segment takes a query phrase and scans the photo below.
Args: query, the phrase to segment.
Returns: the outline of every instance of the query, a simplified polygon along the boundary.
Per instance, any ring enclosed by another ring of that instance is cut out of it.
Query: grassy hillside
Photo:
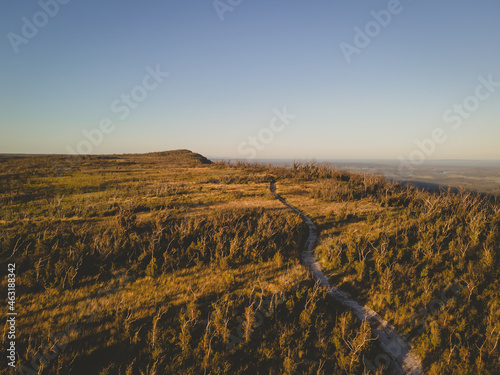
[[[313,282],[300,264],[300,254],[308,231],[299,218],[282,206],[269,191],[269,183],[275,179],[281,196],[315,220],[321,232],[316,255],[332,283],[374,309],[406,336],[423,360],[426,374],[499,373],[500,301],[498,266],[500,207],[498,196],[473,194],[466,191],[431,193],[386,182],[382,177],[367,176],[314,165],[294,165],[291,169],[212,162],[187,150],[134,155],[90,156],[68,159],[62,156],[0,157],[0,267],[6,271],[8,263],[16,263],[17,309],[16,343],[20,373],[73,374],[348,374],[375,373],[381,351],[366,322],[360,324],[349,310],[335,303]],[[2,288],[6,296],[7,278],[2,278]],[[379,366],[378,373],[390,373],[390,369]],[[16,373],[3,365],[2,373]],[[5,332],[1,344],[8,348]]]

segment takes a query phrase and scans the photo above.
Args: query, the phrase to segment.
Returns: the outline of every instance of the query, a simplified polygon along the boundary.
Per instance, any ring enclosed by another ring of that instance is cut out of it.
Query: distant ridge
[[[148,153],[143,155],[161,157],[165,162],[175,164],[181,165],[212,164],[212,161],[200,154],[191,151],[186,149],[178,149],[180,150],[175,150],[156,152]]]
[[[110,163],[114,163],[118,166],[147,164],[165,167],[179,167],[183,168],[198,167],[212,164],[212,161],[202,155],[186,149],[175,150],[145,153],[109,154],[73,155],[55,154],[0,154],[0,161],[4,166],[12,160],[19,159],[25,159],[31,165],[37,165],[41,169],[43,165],[50,170],[54,170],[58,174],[64,174],[69,173],[76,168],[83,167],[88,167],[99,168]]]

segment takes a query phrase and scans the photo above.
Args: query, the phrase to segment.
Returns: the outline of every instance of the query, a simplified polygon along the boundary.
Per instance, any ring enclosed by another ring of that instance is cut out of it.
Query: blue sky
[[[398,1],[304,0],[220,0],[218,14],[211,0],[118,1],[68,0],[43,0],[29,2],[9,1],[2,5],[0,49],[0,122],[2,129],[0,153],[62,153],[88,151],[95,154],[141,152],[186,148],[211,156],[246,158],[253,154],[259,158],[406,158],[419,148],[415,142],[430,139],[434,129],[442,129],[447,139],[422,151],[427,159],[500,159],[500,87],[480,88],[481,99],[474,99],[481,77],[500,83],[500,3],[496,0],[473,1],[465,0],[404,0]],[[116,110],[134,89],[136,93],[145,94],[124,119]],[[148,69],[158,69],[169,74],[150,91],[143,88]],[[81,131],[96,132],[102,119],[110,119],[112,130],[91,142]],[[356,29],[373,34],[367,47],[360,48],[355,42]],[[458,112],[448,113],[448,122],[443,117],[445,113],[468,100],[468,109],[456,128]],[[291,115],[285,124],[279,121],[279,131],[269,127],[277,111]],[[348,62],[341,48],[343,42],[357,49]],[[372,13],[391,15],[385,27]],[[34,37],[29,31],[26,20],[38,30]],[[248,137],[256,137],[259,147],[252,144]],[[44,7],[55,15],[43,16]]]

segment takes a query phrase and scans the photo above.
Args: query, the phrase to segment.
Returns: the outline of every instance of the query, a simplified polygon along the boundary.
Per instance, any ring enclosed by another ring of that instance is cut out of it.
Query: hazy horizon
[[[221,160],[228,161],[248,161],[257,163],[280,162],[316,162],[320,163],[324,162],[361,163],[390,163],[399,164],[400,160],[396,159],[370,158],[313,158],[296,158],[286,157],[264,158],[257,158],[249,160],[244,158],[219,156],[213,155],[202,155],[213,161]],[[420,165],[441,165],[468,166],[473,165],[482,166],[500,166],[500,159],[427,159]],[[78,154],[70,155],[62,153],[61,154],[45,153],[0,153],[0,156],[49,156],[54,155],[75,156],[83,156],[102,155],[106,156],[119,155],[134,154],[136,153],[113,153],[91,154]],[[150,153],[166,151],[172,150],[156,150],[144,152],[145,154]],[[198,153],[196,150],[189,150],[193,152]]]

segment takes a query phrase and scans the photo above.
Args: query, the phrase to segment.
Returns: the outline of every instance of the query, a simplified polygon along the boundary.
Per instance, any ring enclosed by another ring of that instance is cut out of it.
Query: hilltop
[[[313,252],[330,285],[373,310],[393,326],[421,359],[425,374],[481,373],[500,373],[500,357],[497,344],[500,339],[500,256],[500,197],[462,190],[430,192],[390,182],[379,176],[351,172],[314,164],[295,164],[290,168],[218,162],[209,165],[204,157],[186,149],[146,154],[80,156],[60,176],[53,171],[54,160],[65,161],[63,156],[2,157],[0,161],[0,268],[16,263],[16,306],[20,306],[16,329],[16,349],[25,373],[36,373],[42,361],[45,373],[100,374],[120,375],[145,373],[290,374],[363,374],[368,363],[380,368],[385,353],[367,322],[359,322],[352,311],[325,294],[300,263],[310,228],[270,192],[270,182],[275,182],[281,198],[311,218],[317,228],[318,242]]]
[[[162,158],[164,162],[175,165],[180,166],[191,166],[213,164],[210,160],[200,154],[191,151],[186,149],[175,150],[158,152],[143,154],[145,156],[153,156]]]

